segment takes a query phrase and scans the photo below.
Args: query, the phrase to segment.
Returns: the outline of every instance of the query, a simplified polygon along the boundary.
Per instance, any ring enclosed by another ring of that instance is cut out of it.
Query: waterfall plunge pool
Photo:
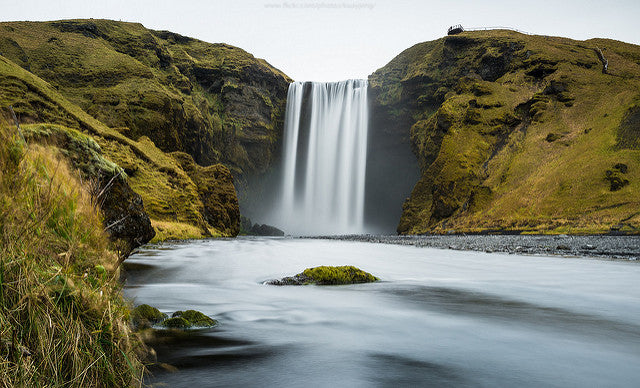
[[[159,360],[179,368],[175,373],[156,371],[151,382],[174,387],[321,386],[485,386],[632,387],[640,381],[640,265],[634,262],[473,252],[358,242],[306,239],[240,238],[233,240],[206,240],[147,246],[126,261],[146,270],[129,270],[124,293],[137,304],[148,303],[167,313],[188,308],[199,310],[221,321],[217,328],[193,331],[179,338],[166,337],[155,345]],[[265,280],[296,274],[309,266],[352,264],[383,279],[378,283],[344,286],[271,286],[260,284]]]

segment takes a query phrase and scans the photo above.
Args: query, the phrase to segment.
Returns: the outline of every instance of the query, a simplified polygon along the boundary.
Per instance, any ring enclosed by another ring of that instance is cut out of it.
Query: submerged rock
[[[339,285],[365,283],[378,281],[380,279],[373,275],[353,266],[318,266],[320,267],[308,268],[302,272],[292,277],[286,277],[279,280],[273,280],[266,282],[266,284],[275,285],[306,285],[310,284],[323,285]]]

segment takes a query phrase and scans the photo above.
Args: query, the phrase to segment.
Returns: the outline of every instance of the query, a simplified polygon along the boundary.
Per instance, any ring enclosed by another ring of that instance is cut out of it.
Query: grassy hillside
[[[124,170],[126,178],[132,189],[142,197],[144,208],[149,215],[159,238],[184,238],[217,235],[231,236],[238,233],[239,217],[227,217],[231,221],[223,227],[209,225],[204,218],[205,206],[201,199],[200,191],[207,189],[197,186],[172,156],[158,149],[150,139],[144,136],[135,141],[127,137],[96,119],[61,95],[55,87],[5,58],[0,56],[0,106],[13,105],[21,123],[33,123],[38,140],[48,142],[47,138],[66,129],[86,134],[99,145],[100,152],[108,159]],[[232,181],[226,179],[221,185],[227,185],[228,190],[233,190]],[[237,198],[229,198],[231,208],[237,207]],[[26,124],[26,128],[29,133],[30,125]],[[46,124],[45,129],[41,128],[41,124]],[[51,122],[59,125],[51,126]]]
[[[279,135],[289,78],[265,62],[238,48],[224,44],[211,44],[169,32],[148,30],[142,24],[90,19],[43,22],[18,22],[0,23],[0,54],[47,81],[71,102],[107,126],[136,141],[145,136],[164,152],[181,151],[190,154],[197,163],[204,166],[222,162],[237,175],[263,171],[268,167]]]
[[[109,241],[95,197],[81,182],[78,172],[72,169],[67,158],[58,149],[31,144],[27,147],[15,129],[0,121],[0,386],[101,387],[137,386],[142,376],[141,349],[128,324],[129,309],[119,292],[118,269],[119,258]]]
[[[369,78],[374,100],[374,114],[385,118],[391,130],[410,132],[412,145],[421,165],[422,175],[405,204],[398,231],[404,234],[485,231],[489,230],[562,233],[639,232],[640,225],[640,47],[616,41],[600,39],[577,41],[561,38],[525,35],[510,31],[496,30],[464,33],[417,45],[405,51]],[[604,73],[599,54],[600,50],[608,62],[608,72]]]

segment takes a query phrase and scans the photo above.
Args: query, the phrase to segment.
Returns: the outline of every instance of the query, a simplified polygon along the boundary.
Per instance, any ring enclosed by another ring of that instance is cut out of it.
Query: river
[[[635,387],[640,383],[640,265],[636,262],[586,258],[490,253],[351,241],[275,238],[240,238],[169,243],[147,246],[129,258],[125,294],[137,304],[148,303],[167,313],[194,308],[219,320],[219,325],[212,329],[195,330],[177,338],[170,334],[161,335],[155,346],[159,361],[178,367],[176,373],[156,369],[150,382],[173,387],[247,387],[251,386],[368,387],[402,386]],[[381,282],[344,286],[269,286],[261,282],[290,275],[317,265],[354,265],[381,278]]]

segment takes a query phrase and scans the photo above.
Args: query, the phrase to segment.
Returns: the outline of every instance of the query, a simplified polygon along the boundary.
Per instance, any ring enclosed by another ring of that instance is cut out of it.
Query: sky
[[[445,0],[439,1],[375,0],[140,0],[93,1],[89,0],[2,0],[0,21],[32,20],[36,21],[78,18],[103,18],[141,23],[150,29],[167,30],[213,43],[223,42],[237,46],[268,62],[297,81],[337,81],[352,78],[364,78],[387,63],[405,49],[419,42],[437,39],[445,35],[448,27],[457,23],[467,27],[510,27],[529,33],[567,37],[581,40],[597,37],[616,39],[640,45],[640,0],[600,0],[596,1],[558,0],[501,1],[495,0]]]

